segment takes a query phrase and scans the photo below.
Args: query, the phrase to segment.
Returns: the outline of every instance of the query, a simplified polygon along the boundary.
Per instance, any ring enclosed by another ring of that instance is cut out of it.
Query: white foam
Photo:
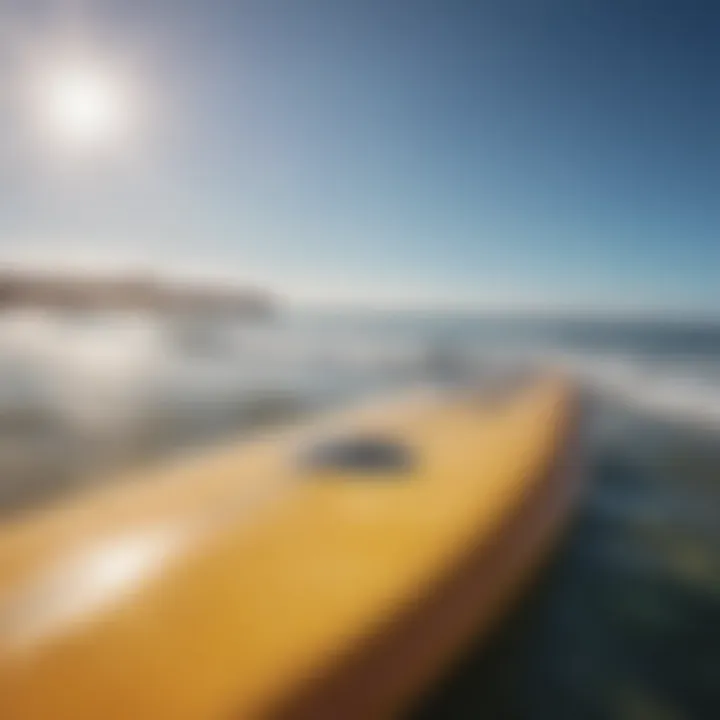
[[[704,360],[689,360],[670,363],[658,359],[640,358],[627,354],[558,354],[555,361],[568,370],[582,383],[606,397],[649,415],[678,422],[687,422],[720,429],[720,382],[715,364]]]

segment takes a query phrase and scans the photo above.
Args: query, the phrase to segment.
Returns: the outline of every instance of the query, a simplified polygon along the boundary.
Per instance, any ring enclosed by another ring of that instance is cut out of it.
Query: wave
[[[612,402],[653,417],[720,429],[720,353],[685,356],[664,352],[645,353],[598,348],[583,351],[549,339],[487,341],[480,338],[429,339],[427,329],[387,333],[365,328],[360,332],[350,326],[303,328],[287,323],[272,327],[203,329],[201,333],[141,317],[113,316],[101,322],[73,318],[63,320],[36,313],[4,317],[0,323],[0,412],[16,403],[41,402],[72,424],[97,425],[130,422],[152,404],[180,401],[187,409],[263,394],[297,394],[309,399],[332,392],[411,383],[427,376],[433,361],[461,365],[467,373],[522,363],[560,367],[590,391]]]

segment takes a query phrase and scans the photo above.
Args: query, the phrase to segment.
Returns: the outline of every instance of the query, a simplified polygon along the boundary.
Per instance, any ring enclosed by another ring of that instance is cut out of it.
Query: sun
[[[111,148],[119,144],[130,129],[133,108],[129,92],[122,80],[101,67],[87,62],[58,66],[45,73],[36,93],[39,119],[47,132],[55,142],[72,149],[97,149],[102,147]]]

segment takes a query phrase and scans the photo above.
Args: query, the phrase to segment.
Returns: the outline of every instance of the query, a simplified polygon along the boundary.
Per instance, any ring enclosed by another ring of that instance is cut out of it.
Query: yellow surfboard
[[[6,720],[265,718],[395,718],[465,645],[488,630],[552,545],[577,496],[578,482],[568,468],[566,451],[574,423],[573,395],[561,380],[548,377],[492,403],[470,394],[421,393],[178,462],[0,527],[0,717]]]

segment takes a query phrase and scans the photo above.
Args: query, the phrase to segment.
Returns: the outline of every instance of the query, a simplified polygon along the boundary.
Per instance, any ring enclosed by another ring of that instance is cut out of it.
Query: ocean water
[[[57,316],[27,312],[0,317],[0,512],[10,516],[66,495],[121,468],[221,438],[248,435],[265,426],[413,385],[452,376],[468,381],[499,368],[550,365],[563,368],[583,388],[586,500],[562,545],[537,584],[486,649],[471,652],[420,703],[415,714],[423,718],[720,718],[720,325],[678,322],[363,313],[292,313],[268,325],[234,326],[203,318],[164,320],[135,316]]]

